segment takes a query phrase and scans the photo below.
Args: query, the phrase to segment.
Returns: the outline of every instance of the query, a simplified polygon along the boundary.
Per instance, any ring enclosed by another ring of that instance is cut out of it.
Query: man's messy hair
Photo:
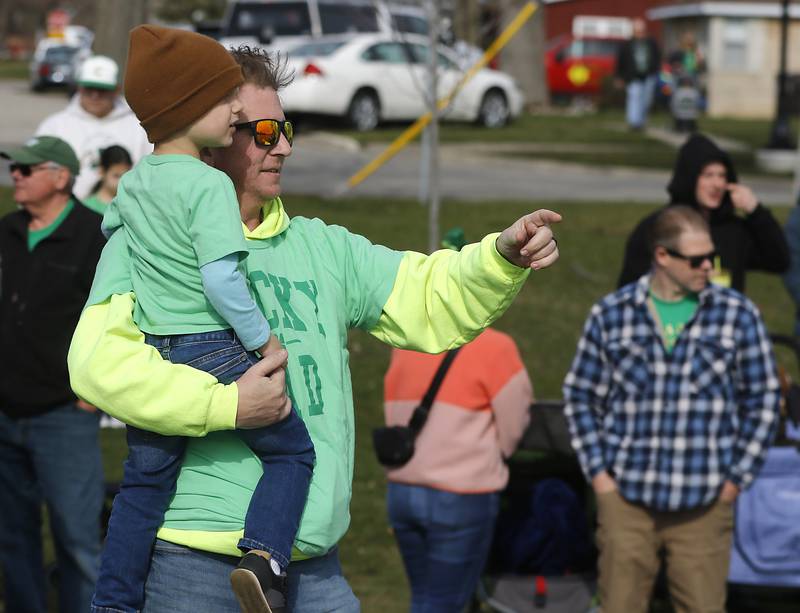
[[[288,69],[286,56],[279,53],[270,54],[262,49],[245,45],[242,45],[235,49],[231,48],[229,51],[234,59],[241,67],[245,83],[248,83],[260,88],[271,88],[278,91],[291,83],[294,78],[294,73]]]

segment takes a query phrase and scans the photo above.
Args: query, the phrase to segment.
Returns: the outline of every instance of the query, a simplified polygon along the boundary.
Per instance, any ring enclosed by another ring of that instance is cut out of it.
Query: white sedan
[[[428,79],[428,46],[426,37],[377,34],[343,38],[330,38],[301,45],[288,52],[288,67],[294,70],[295,80],[280,93],[285,111],[290,114],[314,114],[344,117],[358,130],[372,130],[380,121],[413,120],[426,112],[425,92]],[[523,104],[523,96],[514,80],[504,72],[483,68],[464,86],[443,114],[443,119],[478,122],[486,127],[500,127],[519,114]],[[449,48],[441,45],[438,50],[439,99],[448,94],[464,74],[457,55]]]

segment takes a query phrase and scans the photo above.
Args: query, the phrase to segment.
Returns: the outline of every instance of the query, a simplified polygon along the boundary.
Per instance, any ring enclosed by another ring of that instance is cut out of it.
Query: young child
[[[102,215],[104,214],[107,206],[116,195],[119,181],[123,174],[129,171],[133,165],[131,157],[127,150],[123,147],[118,145],[112,145],[100,151],[100,178],[92,190],[92,194],[83,201],[84,205]]]
[[[116,198],[109,206],[102,225],[106,233],[125,232],[130,252],[132,285],[136,296],[135,321],[164,358],[208,371],[223,383],[237,379],[256,359],[252,350],[263,352],[281,347],[274,339],[270,344],[270,327],[250,295],[239,264],[248,254],[233,184],[227,176],[200,161],[201,148],[230,146],[241,107],[236,94],[243,79],[240,68],[222,46],[209,38],[192,32],[147,25],[131,30],[125,96],[156,148],[121,180]],[[262,460],[265,472],[251,499],[239,548],[246,553],[230,577],[243,612],[276,612],[286,610],[286,568],[307,495],[314,459],[313,445],[301,418],[293,410],[287,418],[267,428],[235,431]],[[93,611],[138,611],[142,608],[152,546],[172,495],[186,443],[183,437],[165,436],[127,426],[129,451],[120,492],[115,499],[92,607]]]

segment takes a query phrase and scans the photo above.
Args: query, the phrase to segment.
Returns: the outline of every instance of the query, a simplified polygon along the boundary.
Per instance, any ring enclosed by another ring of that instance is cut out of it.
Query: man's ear
[[[652,260],[657,264],[661,265],[665,264],[666,260],[669,256],[664,246],[658,245],[654,247]]]
[[[64,167],[60,167],[57,171],[57,177],[56,175],[55,185],[58,191],[67,191],[68,186],[72,180],[72,174],[70,170]]]

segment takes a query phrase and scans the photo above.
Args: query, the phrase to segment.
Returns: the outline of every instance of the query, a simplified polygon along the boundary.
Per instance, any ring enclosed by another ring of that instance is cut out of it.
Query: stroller
[[[571,446],[567,423],[563,413],[563,402],[536,402],[531,408],[531,422],[510,465],[509,483],[501,496],[501,508],[486,569],[477,590],[476,601],[499,613],[583,613],[591,608],[596,586],[596,551],[592,541],[593,499]]]
[[[729,607],[731,611],[768,611],[769,601],[784,606],[792,602],[800,611],[800,387],[781,372],[783,403],[777,438],[769,451],[764,465],[753,485],[739,496],[736,503],[734,535],[729,576]],[[800,342],[797,338],[772,334],[773,345],[789,348],[800,365]]]

